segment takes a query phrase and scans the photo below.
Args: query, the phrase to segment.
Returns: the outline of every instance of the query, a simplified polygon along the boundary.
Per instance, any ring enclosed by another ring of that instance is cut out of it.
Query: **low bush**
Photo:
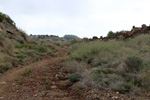
[[[116,63],[108,63],[106,66],[109,68],[114,68],[118,67],[120,63],[118,62]]]
[[[103,86],[107,85],[107,81],[106,83],[107,79],[107,71],[104,69],[96,69],[98,70],[94,70],[91,74],[92,78],[95,82],[101,86]]]
[[[142,75],[141,73],[142,78],[140,82],[141,84],[142,82],[141,86],[142,85],[141,87],[145,89],[147,91],[149,91],[150,89],[150,72],[148,70],[146,73],[145,71]]]
[[[18,62],[19,65],[24,65],[24,62],[21,58]]]
[[[93,60],[91,64],[92,66],[96,67],[104,65],[108,63],[109,61],[110,63],[110,58],[108,57],[97,57],[93,58]]]
[[[95,71],[100,74],[102,73],[107,74],[108,74],[108,70],[104,69],[99,69]]]
[[[10,67],[8,66],[3,66],[2,69],[6,71],[10,69]]]
[[[4,14],[0,12],[0,22],[2,22],[5,18]]]
[[[126,66],[125,67],[125,71],[127,72],[136,73],[142,70],[143,66],[143,62],[142,58],[141,58],[137,56],[128,56],[125,61]]]
[[[21,36],[22,36],[25,41],[27,41],[27,37],[25,32],[24,31],[20,29],[19,32]]]
[[[123,93],[130,92],[134,87],[134,85],[133,84],[128,82],[123,82],[125,83],[120,84],[115,90],[121,93]]]
[[[64,65],[63,69],[64,69],[70,73],[82,73],[86,68],[85,67],[86,65],[85,64],[80,62],[80,63],[76,61],[68,61],[64,63]]]
[[[35,48],[31,45],[21,44],[17,44],[16,47],[17,48],[21,49],[24,48],[32,49]]]
[[[48,52],[48,49],[44,47],[40,46],[42,47],[38,47],[37,50],[40,52],[44,53]]]
[[[81,75],[77,73],[74,73],[70,75],[69,74],[68,78],[70,82],[70,84],[74,84],[74,83],[79,81],[83,78],[82,77]]]

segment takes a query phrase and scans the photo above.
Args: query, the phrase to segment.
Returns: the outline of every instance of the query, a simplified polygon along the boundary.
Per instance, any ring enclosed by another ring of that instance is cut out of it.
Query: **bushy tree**
[[[2,22],[5,18],[4,14],[0,12],[0,22]]]
[[[7,15],[2,13],[1,11],[0,14],[0,22],[1,22],[5,20],[10,24],[14,26],[15,26],[15,22]]]
[[[109,31],[107,35],[107,38],[110,39],[114,38],[115,37],[115,33],[111,31]]]

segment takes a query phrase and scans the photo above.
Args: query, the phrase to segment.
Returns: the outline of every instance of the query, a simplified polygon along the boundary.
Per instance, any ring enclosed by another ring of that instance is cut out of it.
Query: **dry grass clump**
[[[0,53],[0,73],[2,73],[8,70],[13,66],[11,62],[12,60],[12,58],[7,55],[8,54]]]
[[[62,69],[64,69],[70,73],[80,73],[84,72],[85,68],[85,64],[77,62],[78,61],[69,61],[64,64],[64,68]]]

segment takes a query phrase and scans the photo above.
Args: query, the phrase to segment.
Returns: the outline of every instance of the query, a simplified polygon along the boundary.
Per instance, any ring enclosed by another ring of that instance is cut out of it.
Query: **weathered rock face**
[[[96,40],[99,39],[97,36],[93,36],[92,40]]]
[[[132,31],[122,31],[121,34],[122,35],[126,38],[132,37],[136,36],[140,34],[150,34],[150,26],[146,26],[144,23],[141,27],[137,27],[133,26],[134,27],[130,30]]]
[[[133,26],[131,30],[132,31],[122,31],[116,34],[115,35],[113,39],[119,39],[121,37],[125,38],[123,39],[132,38],[138,35],[143,34],[150,34],[150,26],[146,26],[144,23],[141,27],[137,27]],[[103,37],[103,39],[104,39],[104,38]]]
[[[112,39],[116,39],[116,40],[121,38],[125,39],[130,38],[132,38],[138,35],[143,34],[150,34],[150,26],[146,26],[145,24],[142,24],[141,27],[135,27],[134,25],[130,31],[124,31],[118,32],[116,35],[115,33],[113,38],[111,38]],[[94,38],[86,39],[90,41],[103,40],[105,41],[110,40],[110,38],[109,38],[101,36],[99,37],[101,38],[99,38],[95,36],[92,37]]]

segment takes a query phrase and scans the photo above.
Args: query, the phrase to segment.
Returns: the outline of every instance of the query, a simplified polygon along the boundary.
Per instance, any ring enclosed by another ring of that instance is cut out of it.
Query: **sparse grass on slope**
[[[20,66],[34,62],[35,62],[39,60],[45,55],[53,56],[54,49],[50,48],[48,43],[42,42],[41,42],[30,39],[28,35],[22,30],[15,27],[13,26],[15,25],[13,21],[11,23],[11,21],[10,17],[2,13],[0,13],[0,73],[2,73],[6,71],[11,68]],[[4,16],[4,20],[3,18]]]

